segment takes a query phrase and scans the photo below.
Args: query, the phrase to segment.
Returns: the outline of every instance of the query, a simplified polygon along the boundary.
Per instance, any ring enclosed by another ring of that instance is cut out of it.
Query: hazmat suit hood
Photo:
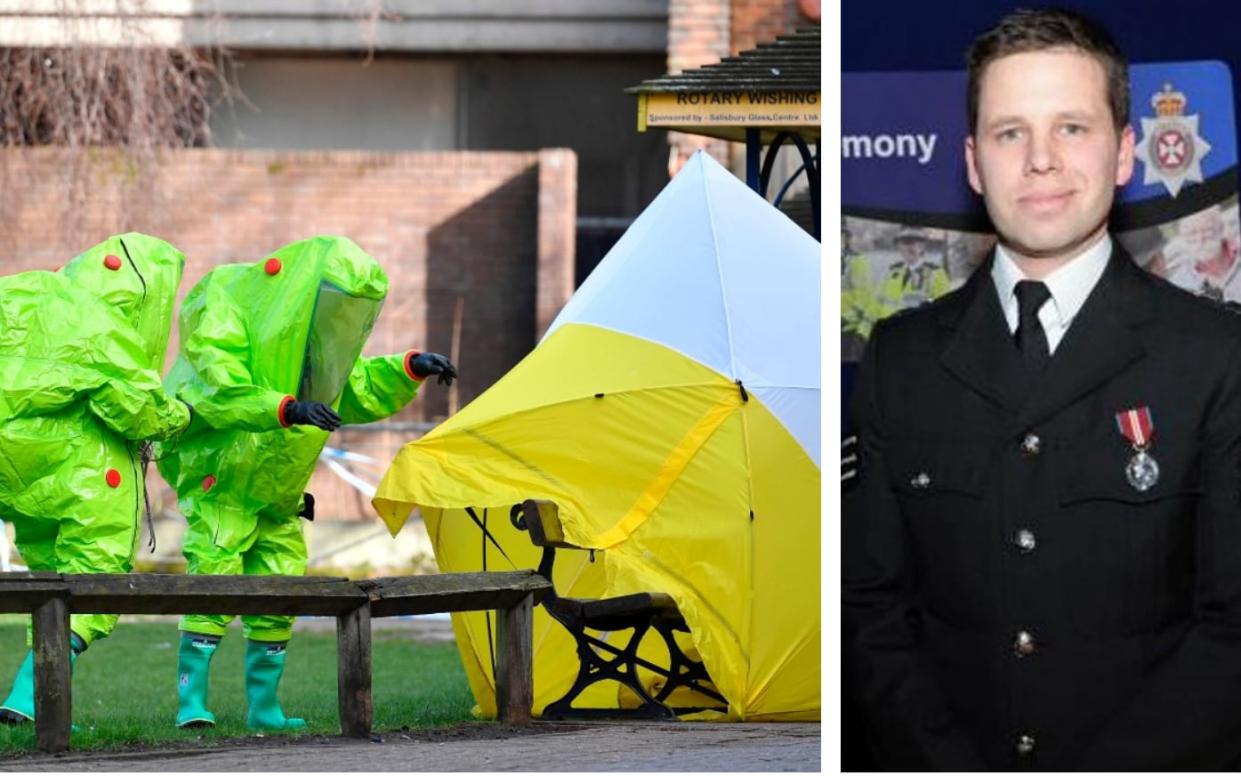
[[[196,435],[204,427],[258,431],[269,429],[284,399],[311,398],[336,406],[346,392],[347,381],[377,317],[389,283],[382,267],[353,241],[343,237],[318,236],[286,245],[257,262],[220,265],[206,274],[187,294],[180,310],[181,351],[165,382],[167,389],[196,408],[197,425],[187,434]]]
[[[246,311],[252,368],[260,385],[305,399],[334,403],[376,320],[389,285],[382,267],[351,240],[343,237],[319,236],[286,245],[253,265],[241,265],[228,282],[231,300]]]
[[[135,232],[113,236],[87,250],[70,261],[59,271],[77,291],[95,297],[129,324],[137,334],[143,350],[143,366],[158,373],[163,371],[164,359],[185,259],[184,254],[164,240]]]
[[[320,280],[311,313],[304,356],[296,395],[300,399],[333,404],[339,398],[354,364],[361,352],[380,312],[387,290],[387,279],[377,263],[346,238],[314,238],[307,247],[312,254],[320,254],[317,260]]]

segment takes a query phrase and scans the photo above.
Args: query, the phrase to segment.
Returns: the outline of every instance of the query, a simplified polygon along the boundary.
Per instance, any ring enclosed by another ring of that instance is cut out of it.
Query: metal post
[[[745,131],[746,141],[746,183],[753,191],[760,192],[760,165],[762,146],[760,129],[748,126]]]

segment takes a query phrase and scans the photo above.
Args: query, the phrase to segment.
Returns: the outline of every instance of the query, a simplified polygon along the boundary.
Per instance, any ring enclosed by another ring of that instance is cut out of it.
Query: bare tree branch
[[[88,0],[60,0],[58,14],[66,32],[65,46],[48,48],[0,48],[0,184],[9,195],[0,194],[0,217],[7,217],[21,205],[22,176],[32,174],[30,164],[16,163],[17,157],[4,149],[45,146],[62,149],[56,169],[70,219],[61,225],[59,237],[68,245],[81,245],[99,235],[82,235],[81,215],[95,168],[104,163],[110,172],[123,171],[124,175],[111,177],[123,190],[109,192],[128,208],[111,230],[129,229],[133,213],[157,204],[159,194],[149,186],[140,186],[163,149],[210,146],[210,119],[212,106],[239,94],[228,74],[228,53],[222,49],[207,50],[181,46],[156,45],[144,34],[145,0],[118,3],[116,12],[100,19],[87,13]],[[115,46],[74,45],[74,36],[97,41],[100,28],[116,32]]]

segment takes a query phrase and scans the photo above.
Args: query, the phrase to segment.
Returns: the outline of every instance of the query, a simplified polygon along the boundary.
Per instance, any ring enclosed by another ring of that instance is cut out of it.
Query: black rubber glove
[[[425,378],[430,375],[438,374],[438,384],[451,385],[457,374],[456,368],[452,364],[445,356],[435,353],[428,353],[417,354],[410,362],[410,368],[413,374],[420,378]]]
[[[315,518],[315,500],[314,495],[308,492],[304,492],[303,497],[303,505],[302,510],[298,512],[298,516],[313,522]]]
[[[311,401],[293,401],[286,405],[284,411],[284,420],[290,425],[312,425],[328,431],[333,431],[340,427],[342,418],[329,406],[321,402]]]

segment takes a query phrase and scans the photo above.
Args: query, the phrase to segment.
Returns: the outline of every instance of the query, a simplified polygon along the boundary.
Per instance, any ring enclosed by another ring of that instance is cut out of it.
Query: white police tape
[[[378,461],[372,457],[336,448],[324,447],[318,458],[324,463],[338,476],[352,487],[369,498],[373,498],[378,486],[363,479],[348,469],[342,461],[349,463],[363,463],[379,465]]]

